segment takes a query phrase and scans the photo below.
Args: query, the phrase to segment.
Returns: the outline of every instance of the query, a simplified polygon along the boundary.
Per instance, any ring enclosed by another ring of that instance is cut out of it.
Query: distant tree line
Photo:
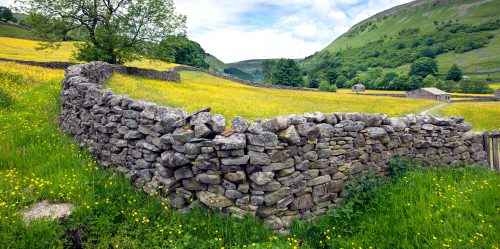
[[[395,37],[384,36],[380,40],[370,43],[358,48],[349,48],[334,53],[328,52],[319,52],[312,58],[306,58],[302,63],[307,87],[318,88],[321,82],[325,81],[340,88],[346,88],[358,83],[363,84],[369,89],[400,90],[410,90],[422,87],[434,85],[432,78],[423,81],[429,75],[434,76],[439,69],[435,57],[439,54],[449,52],[460,53],[485,46],[494,36],[487,31],[500,29],[500,20],[483,23],[475,26],[457,23],[444,23],[431,32],[423,35],[418,28],[401,30]],[[462,81],[462,72],[455,64],[451,69],[445,82],[435,77],[437,86],[445,90],[476,92],[491,92],[486,83],[471,81]],[[395,72],[383,73],[382,68],[394,68],[408,63],[411,64],[410,73],[401,75]],[[464,87],[471,85],[478,87]]]
[[[17,20],[14,16],[10,8],[2,6],[0,6],[0,21],[7,22],[12,22],[16,23],[17,21]]]

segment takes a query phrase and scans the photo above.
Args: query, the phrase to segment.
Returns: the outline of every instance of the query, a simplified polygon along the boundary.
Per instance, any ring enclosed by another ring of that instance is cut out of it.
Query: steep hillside
[[[432,57],[436,56],[439,66],[440,73],[445,73],[455,62],[466,72],[487,72],[500,70],[500,61],[497,53],[500,41],[500,0],[419,0],[387,10],[369,18],[352,27],[349,31],[338,38],[323,50],[307,58],[301,62],[301,66],[305,71],[312,72],[321,71],[326,68],[335,67],[351,64],[357,70],[364,70],[371,67],[380,67],[399,72],[408,72],[409,64],[424,54],[430,53]]]
[[[227,64],[228,69],[229,68],[234,68],[244,72],[252,76],[254,80],[258,82],[262,82],[264,77],[262,70],[262,63],[267,60],[279,60],[277,59],[254,59],[252,60],[248,60],[237,62]],[[300,59],[295,59],[296,63],[300,61]]]
[[[204,61],[210,65],[210,69],[215,71],[222,72],[223,72],[226,67],[226,64],[222,61],[220,60],[216,57],[212,55],[207,53]]]
[[[338,38],[323,50],[332,52],[348,48],[359,47],[373,41],[377,41],[385,35],[390,37],[396,35],[400,30],[405,29],[418,28],[423,32],[429,32],[435,29],[435,21],[439,23],[458,20],[462,23],[474,25],[485,21],[498,19],[500,14],[500,0],[418,0],[413,2],[395,7],[377,14],[353,26],[349,31]]]

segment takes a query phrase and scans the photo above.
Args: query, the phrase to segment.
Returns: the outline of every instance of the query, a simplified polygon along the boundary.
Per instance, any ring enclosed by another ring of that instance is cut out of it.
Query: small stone
[[[230,206],[233,204],[229,199],[222,195],[205,191],[197,192],[197,196],[200,201],[206,205],[213,208],[222,208]]]
[[[232,120],[232,129],[233,129],[238,133],[245,133],[248,129],[250,127],[250,123],[243,118],[238,116]]]
[[[201,174],[196,175],[196,179],[200,182],[202,183],[215,185],[221,183],[221,179],[220,175],[215,175],[203,173]]]
[[[250,160],[250,164],[259,165],[267,165],[271,162],[270,161],[268,154],[259,152],[249,151],[248,153]]]
[[[229,150],[242,149],[246,148],[246,135],[244,134],[235,134],[228,137],[220,136],[216,136],[216,138],[212,141],[214,145],[218,147],[222,150]]]
[[[274,172],[258,172],[251,175],[250,176],[250,180],[254,182],[255,184],[260,185],[264,185],[272,181],[274,177]]]
[[[186,179],[190,178],[194,176],[193,173],[189,167],[183,167],[178,169],[174,172],[174,176],[175,180],[179,180]]]
[[[321,176],[308,181],[308,186],[314,186],[326,183],[332,180],[330,175],[323,175],[325,176]]]
[[[313,197],[309,194],[304,194],[304,195],[297,197],[291,202],[290,206],[290,210],[303,210],[312,208],[314,205],[312,198]]]
[[[243,197],[242,193],[238,192],[240,191],[234,190],[226,190],[225,193],[225,197],[226,195],[229,199],[233,199],[233,200],[242,198]]]
[[[296,129],[295,130],[295,126],[289,126],[287,129],[282,131],[278,133],[278,136],[280,140],[291,145],[295,145],[299,143],[300,143],[300,137]]]
[[[224,177],[232,182],[237,183],[241,183],[246,179],[246,175],[244,171],[236,171],[238,172],[234,172],[226,173]]]
[[[273,147],[277,146],[278,142],[278,138],[277,135],[271,132],[261,132],[263,133],[257,135],[255,134],[247,134],[247,136],[249,144],[258,146],[269,147]]]
[[[366,128],[367,135],[371,138],[375,139],[379,139],[386,135],[387,133],[383,128],[375,127],[368,127],[370,128]]]
[[[221,159],[221,163],[224,165],[245,165],[247,164],[249,160],[249,156],[248,155],[244,155],[244,156],[229,158],[223,158]]]

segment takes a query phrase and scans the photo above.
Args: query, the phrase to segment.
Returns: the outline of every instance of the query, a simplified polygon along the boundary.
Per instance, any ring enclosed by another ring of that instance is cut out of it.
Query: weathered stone
[[[300,137],[294,126],[289,126],[287,129],[282,131],[278,133],[278,136],[280,140],[291,145],[295,145],[299,143],[300,143]]]
[[[207,136],[211,134],[211,130],[204,124],[199,124],[201,125],[195,125],[194,130],[194,136],[197,138],[202,138]]]
[[[226,121],[225,117],[219,114],[215,114],[217,115],[213,115],[211,120],[210,120],[208,124],[215,133],[218,134],[222,133],[225,129],[226,125]]]
[[[208,112],[200,112],[196,114],[193,114],[191,119],[190,120],[190,124],[195,126],[200,125],[204,125],[210,122],[212,118],[212,114]]]
[[[177,128],[172,135],[173,139],[176,141],[186,143],[193,139],[195,135],[194,136],[194,131],[190,130],[187,130],[183,128]]]
[[[265,204],[268,206],[272,206],[272,205],[277,203],[280,200],[284,199],[288,197],[292,194],[291,191],[291,189],[287,187],[283,188],[282,188],[277,191],[267,194],[264,197]]]
[[[246,175],[245,172],[241,171],[236,171],[238,172],[234,172],[226,173],[224,177],[232,182],[237,183],[241,183],[246,179]]]
[[[172,168],[182,166],[187,164],[191,161],[182,154],[174,151],[167,151],[161,154],[161,161],[162,165]]]
[[[233,129],[238,133],[245,133],[248,129],[250,127],[250,123],[243,118],[238,116],[232,120],[232,129]]]
[[[250,180],[258,185],[264,185],[272,181],[272,180],[274,176],[274,172],[258,172],[251,175],[250,176]]]
[[[229,199],[233,199],[233,200],[237,199],[242,198],[243,194],[236,190],[226,190],[225,193],[225,197],[226,195]]]
[[[325,176],[321,176],[308,181],[308,186],[313,186],[323,184],[332,180],[330,175],[323,175]]]
[[[249,151],[248,154],[249,156],[250,164],[259,165],[268,165],[270,162],[269,156],[265,153],[256,152],[252,151]]]
[[[365,125],[363,122],[359,121],[354,122],[349,120],[345,120],[347,121],[342,121],[341,124],[343,124],[343,129],[348,132],[356,132],[360,131],[364,129]]]
[[[222,208],[230,206],[233,204],[229,199],[222,195],[205,191],[201,191],[196,194],[199,200],[206,205],[213,208]]]
[[[214,146],[216,146],[222,150],[226,150],[243,149],[246,147],[246,135],[242,134],[234,134],[229,137],[219,136],[216,137],[213,141]]]
[[[273,147],[277,146],[278,140],[278,139],[277,135],[271,132],[263,132],[260,134],[247,134],[248,142],[249,144],[258,146],[269,147]]]
[[[387,133],[383,128],[375,127],[370,127],[365,129],[367,133],[367,135],[371,138],[375,139],[379,139],[386,135]]]
[[[319,127],[316,124],[312,123],[303,123],[305,124],[300,124],[297,126],[297,130],[300,136],[305,137],[309,140],[315,140],[319,137],[320,133]]]
[[[247,164],[249,160],[249,156],[247,155],[245,155],[243,156],[231,158],[223,158],[221,159],[221,163],[224,165],[245,165]]]
[[[312,208],[314,205],[312,198],[313,197],[309,194],[305,194],[303,195],[295,198],[295,199],[290,205],[290,210],[303,210]]]
[[[215,185],[221,183],[221,179],[220,175],[215,175],[203,173],[196,175],[196,180],[202,183]]]
[[[183,167],[178,169],[174,172],[174,176],[176,180],[179,180],[186,179],[190,178],[194,176],[193,173],[189,167]]]

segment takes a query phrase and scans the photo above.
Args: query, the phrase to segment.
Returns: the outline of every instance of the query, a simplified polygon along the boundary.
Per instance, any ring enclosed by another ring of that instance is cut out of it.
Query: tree
[[[431,87],[436,86],[437,81],[435,77],[433,75],[429,75],[425,77],[422,82],[422,87]]]
[[[9,21],[16,21],[16,20],[13,15],[12,11],[8,8],[6,7],[0,6],[0,21],[8,22]]]
[[[451,68],[449,70],[447,75],[446,80],[460,81],[462,79],[463,75],[462,71],[458,66],[457,64],[453,64]]]
[[[322,80],[319,86],[318,90],[326,92],[336,92],[337,90],[337,86],[335,84],[331,84],[326,80]]]
[[[435,59],[436,55],[433,49],[427,47],[422,49],[420,54],[422,58],[423,57],[427,57]]]
[[[272,73],[272,84],[277,85],[283,85],[297,87],[303,85],[303,80],[301,72],[298,66],[293,59],[281,59],[277,61],[277,62]]]
[[[195,42],[190,40],[184,36],[181,35],[177,36],[170,36],[162,40],[158,46],[156,53],[156,58],[165,61],[170,62],[174,62],[180,64],[187,65],[195,67],[207,69],[209,68],[209,64],[205,62],[206,54],[204,50],[201,45]]]
[[[431,58],[425,57],[421,57],[413,62],[411,66],[411,68],[409,74],[411,76],[415,75],[423,78],[427,76],[428,75],[435,75],[438,70],[438,65],[436,60]]]
[[[272,83],[272,77],[273,73],[272,73],[276,65],[277,60],[264,60],[262,63],[262,70],[264,77],[264,82],[270,84]]]
[[[409,76],[402,74],[404,75],[400,75],[392,80],[390,84],[390,88],[394,90],[406,90],[410,89],[408,87],[410,79]]]
[[[148,51],[152,51],[151,47],[160,40],[170,35],[184,34],[186,17],[176,13],[173,0],[82,0],[64,1],[42,0],[16,0],[16,4],[26,13],[38,16],[46,21],[32,27],[41,39],[57,37],[61,30],[53,27],[53,22],[63,23],[68,32],[77,31],[82,33],[82,43],[78,43],[75,59],[87,61],[99,60],[115,64],[120,64],[133,59],[136,54],[144,54]],[[58,41],[51,38],[51,42]]]
[[[347,87],[345,85],[348,80],[344,75],[339,75],[341,76],[338,76],[335,82],[335,84],[340,88],[342,88]]]

